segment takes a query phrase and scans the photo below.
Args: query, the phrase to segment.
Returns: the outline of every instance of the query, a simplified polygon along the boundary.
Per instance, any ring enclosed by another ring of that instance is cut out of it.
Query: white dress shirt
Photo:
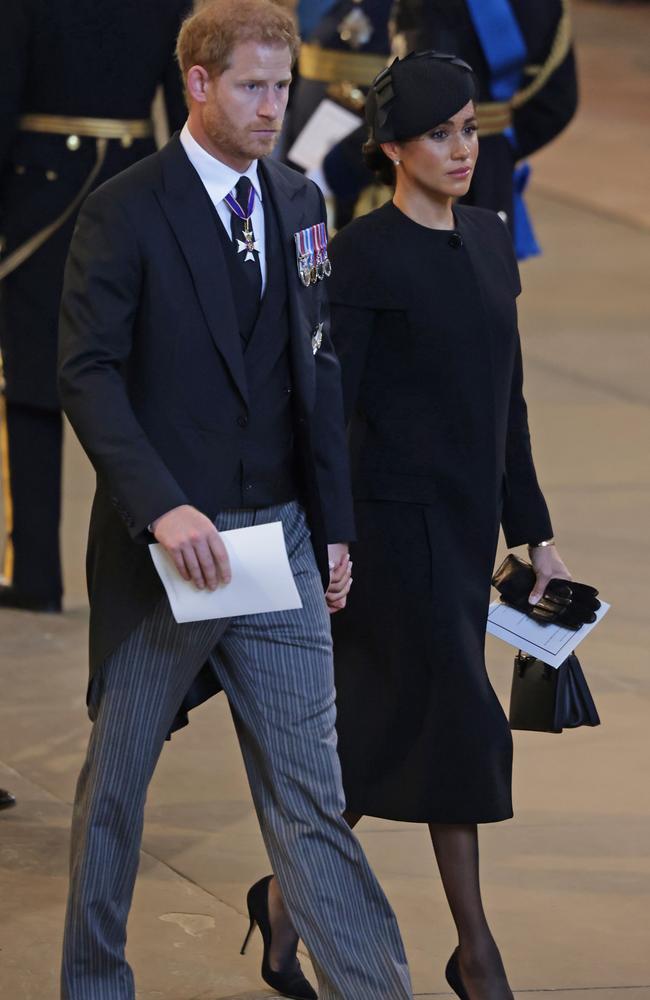
[[[180,141],[191,163],[197,172],[228,234],[231,239],[231,211],[224,199],[229,192],[236,198],[235,188],[240,176],[246,176],[250,179],[256,195],[251,219],[254,236],[259,248],[259,257],[262,281],[262,294],[266,286],[265,228],[261,186],[258,174],[258,161],[254,160],[243,175],[208,153],[193,137],[186,122],[180,134]],[[242,259],[242,266],[253,266]]]

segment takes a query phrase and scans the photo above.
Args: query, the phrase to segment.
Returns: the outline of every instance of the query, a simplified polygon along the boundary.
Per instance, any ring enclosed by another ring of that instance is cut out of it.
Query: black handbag
[[[600,719],[577,656],[572,653],[557,669],[549,666],[533,656],[519,651],[515,659],[510,703],[509,720],[511,729],[560,733],[566,728],[600,725]]]

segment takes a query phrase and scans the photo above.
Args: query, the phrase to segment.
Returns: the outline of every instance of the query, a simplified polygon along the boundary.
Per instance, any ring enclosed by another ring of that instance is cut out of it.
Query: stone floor
[[[538,469],[551,506],[562,553],[577,577],[597,583],[614,608],[596,634],[586,642],[582,659],[603,719],[602,728],[552,735],[515,733],[515,820],[482,830],[483,881],[489,914],[517,994],[615,1000],[650,1000],[650,747],[648,737],[650,698],[648,594],[650,554],[648,533],[650,400],[648,395],[650,222],[648,146],[641,139],[648,124],[648,8],[583,2],[575,6],[583,91],[581,114],[565,136],[539,157],[531,203],[546,255],[524,265],[521,324],[526,360],[527,390]],[[0,784],[18,795],[18,808],[0,814],[0,997],[4,1000],[54,1000],[66,883],[66,858],[71,799],[89,727],[84,710],[86,614],[81,573],[85,524],[93,477],[71,436],[67,441],[64,539],[68,610],[60,619],[8,612],[0,613],[0,652],[3,698],[0,707]],[[137,976],[140,1000],[260,1000],[274,995],[259,982],[260,940],[241,958],[246,887],[268,869],[225,701],[213,700],[165,750],[149,795],[141,868],[129,930],[129,955]],[[442,971],[455,940],[424,828],[365,820],[360,837],[399,916],[419,998],[448,994]],[[506,701],[513,658],[508,647],[488,641],[489,672],[500,696]]]

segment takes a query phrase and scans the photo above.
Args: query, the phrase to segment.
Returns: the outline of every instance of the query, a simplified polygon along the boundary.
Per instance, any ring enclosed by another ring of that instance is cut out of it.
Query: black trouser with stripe
[[[20,593],[38,598],[57,600],[62,594],[62,579],[59,540],[59,528],[61,512],[61,477],[63,420],[60,412],[8,401],[6,407],[9,455],[9,472],[12,510],[13,584]]]

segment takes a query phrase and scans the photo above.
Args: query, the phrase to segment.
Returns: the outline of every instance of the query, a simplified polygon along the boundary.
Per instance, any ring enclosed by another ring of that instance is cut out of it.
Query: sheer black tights
[[[513,1000],[499,951],[486,920],[480,891],[478,836],[476,825],[430,824],[429,830],[446,897],[458,932],[459,946],[459,966],[465,988],[471,1000]],[[278,885],[275,879],[271,883],[269,899],[273,928],[272,965],[277,968],[284,965],[297,946],[298,940],[282,901]],[[361,818],[358,814],[347,812],[343,815],[351,828],[355,827]]]

